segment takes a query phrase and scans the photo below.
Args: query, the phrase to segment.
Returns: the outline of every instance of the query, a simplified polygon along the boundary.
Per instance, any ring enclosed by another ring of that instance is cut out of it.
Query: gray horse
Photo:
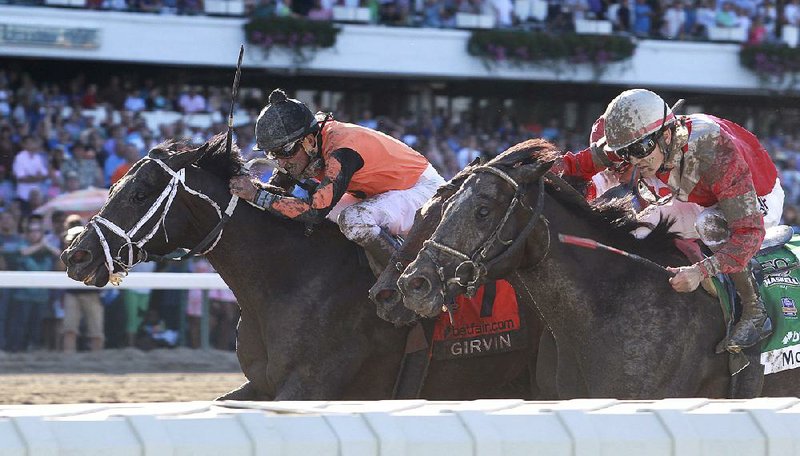
[[[715,300],[701,291],[683,295],[672,291],[663,273],[601,252],[580,250],[554,242],[555,235],[561,232],[590,238],[631,251],[666,265],[685,264],[666,231],[666,225],[661,225],[644,241],[637,241],[627,233],[635,226],[624,205],[612,205],[603,209],[589,207],[575,191],[543,178],[557,150],[542,140],[531,140],[514,147],[471,174],[446,205],[439,226],[398,281],[406,306],[422,315],[432,315],[447,297],[473,289],[479,283],[506,276],[516,288],[524,290],[542,313],[557,342],[559,355],[569,353],[576,363],[558,363],[558,394],[560,398],[581,397],[651,398],[683,396],[719,397],[756,395],[761,389],[760,364],[754,363],[732,383],[729,378],[727,356],[714,354],[715,344],[725,336],[722,315]],[[762,393],[766,395],[796,395],[798,386],[793,371],[770,375]]]

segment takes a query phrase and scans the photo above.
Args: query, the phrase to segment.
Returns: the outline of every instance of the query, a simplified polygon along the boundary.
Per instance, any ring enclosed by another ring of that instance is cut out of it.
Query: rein
[[[218,204],[206,195],[188,187],[185,182],[185,168],[175,171],[159,159],[145,157],[144,160],[155,162],[164,170],[173,177],[144,216],[130,229],[126,231],[113,222],[99,215],[94,216],[87,224],[93,227],[98,236],[104,252],[106,265],[109,275],[109,282],[117,286],[121,281],[135,265],[143,261],[167,259],[177,261],[184,260],[199,253],[207,254],[216,246],[221,237],[225,223],[229,220],[237,205],[239,197],[232,196],[224,213]],[[189,251],[176,257],[155,255],[148,254],[144,249],[144,245],[151,240],[161,226],[168,243],[169,239],[166,229],[165,220],[180,186],[191,194],[204,200],[212,206],[220,219],[216,226],[199,244]],[[124,241],[117,251],[116,256],[112,256],[109,244],[102,230],[101,225]],[[157,217],[157,221],[149,232],[136,241],[132,239],[153,217]],[[127,247],[127,258],[123,260],[122,253]],[[134,247],[138,250],[139,254],[134,259]],[[114,273],[115,266],[121,268],[120,272]],[[163,203],[163,211],[157,212]]]
[[[513,255],[522,247],[540,219],[544,220],[546,225],[546,220],[542,215],[544,203],[544,177],[539,177],[539,187],[536,207],[532,208],[523,202],[524,190],[514,179],[505,172],[493,166],[486,165],[474,168],[473,173],[484,172],[490,173],[500,177],[514,189],[515,193],[501,221],[480,247],[470,255],[443,244],[431,238],[423,243],[423,251],[427,254],[436,267],[442,286],[441,294],[446,295],[446,288],[449,283],[454,283],[465,288],[468,296],[473,296],[482,280],[493,266]],[[518,205],[533,213],[527,224],[515,239],[503,240],[500,234]],[[439,265],[434,257],[429,251],[424,249],[426,246],[443,252],[462,260],[455,270],[453,278],[447,279],[444,275],[444,268]],[[487,262],[487,255],[497,241],[508,248]],[[468,272],[466,279],[462,279],[460,272]]]

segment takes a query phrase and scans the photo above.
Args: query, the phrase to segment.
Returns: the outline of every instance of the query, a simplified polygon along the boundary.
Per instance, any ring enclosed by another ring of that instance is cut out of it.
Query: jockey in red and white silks
[[[667,104],[655,93],[640,88],[621,93],[610,103],[605,113],[605,148],[596,146],[564,158],[566,162],[574,162],[583,175],[604,169],[602,154],[611,152],[635,166],[645,179],[655,177],[668,186],[677,200],[702,206],[704,210],[697,215],[685,207],[657,207],[649,216],[657,220],[662,214],[671,216],[681,223],[687,218],[696,217],[695,226],[701,239],[714,251],[713,255],[687,267],[670,269],[677,274],[670,281],[675,289],[682,292],[693,291],[704,278],[721,273],[730,273],[743,302],[743,315],[726,344],[727,349],[734,352],[755,344],[771,333],[771,325],[755,288],[748,262],[757,253],[765,234],[765,227],[779,224],[782,213],[784,195],[778,179],[778,172],[767,152],[752,133],[731,121],[704,114],[676,117]]]
[[[754,135],[742,127],[730,121],[705,114],[678,117],[675,138],[677,142],[669,147],[675,152],[655,175],[656,179],[645,177],[646,181],[660,198],[674,192],[677,203],[694,203],[695,207],[684,204],[650,205],[639,216],[640,220],[657,223],[660,217],[671,217],[679,228],[672,230],[687,238],[697,238],[694,222],[702,210],[714,206],[727,213],[726,220],[736,221],[730,226],[733,243],[721,249],[703,264],[707,275],[740,271],[757,251],[763,239],[763,228],[779,225],[782,216],[784,193],[779,181],[777,169]],[[595,183],[597,197],[620,180],[606,172],[606,165],[598,162],[590,147],[580,152],[564,154],[564,175],[575,175],[590,179]],[[756,199],[750,194],[751,186]]]

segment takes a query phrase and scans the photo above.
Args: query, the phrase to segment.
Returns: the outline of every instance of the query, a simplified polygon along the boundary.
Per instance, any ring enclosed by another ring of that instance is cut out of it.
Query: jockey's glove
[[[264,189],[259,189],[256,193],[253,203],[260,208],[265,209],[271,206],[279,196],[276,194]]]

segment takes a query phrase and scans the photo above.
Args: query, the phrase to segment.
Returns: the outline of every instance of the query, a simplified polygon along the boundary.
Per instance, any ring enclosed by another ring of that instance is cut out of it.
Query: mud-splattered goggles
[[[650,155],[654,151],[662,131],[657,131],[646,136],[642,139],[634,143],[615,151],[618,156],[623,160],[628,161],[632,158],[642,159]]]

